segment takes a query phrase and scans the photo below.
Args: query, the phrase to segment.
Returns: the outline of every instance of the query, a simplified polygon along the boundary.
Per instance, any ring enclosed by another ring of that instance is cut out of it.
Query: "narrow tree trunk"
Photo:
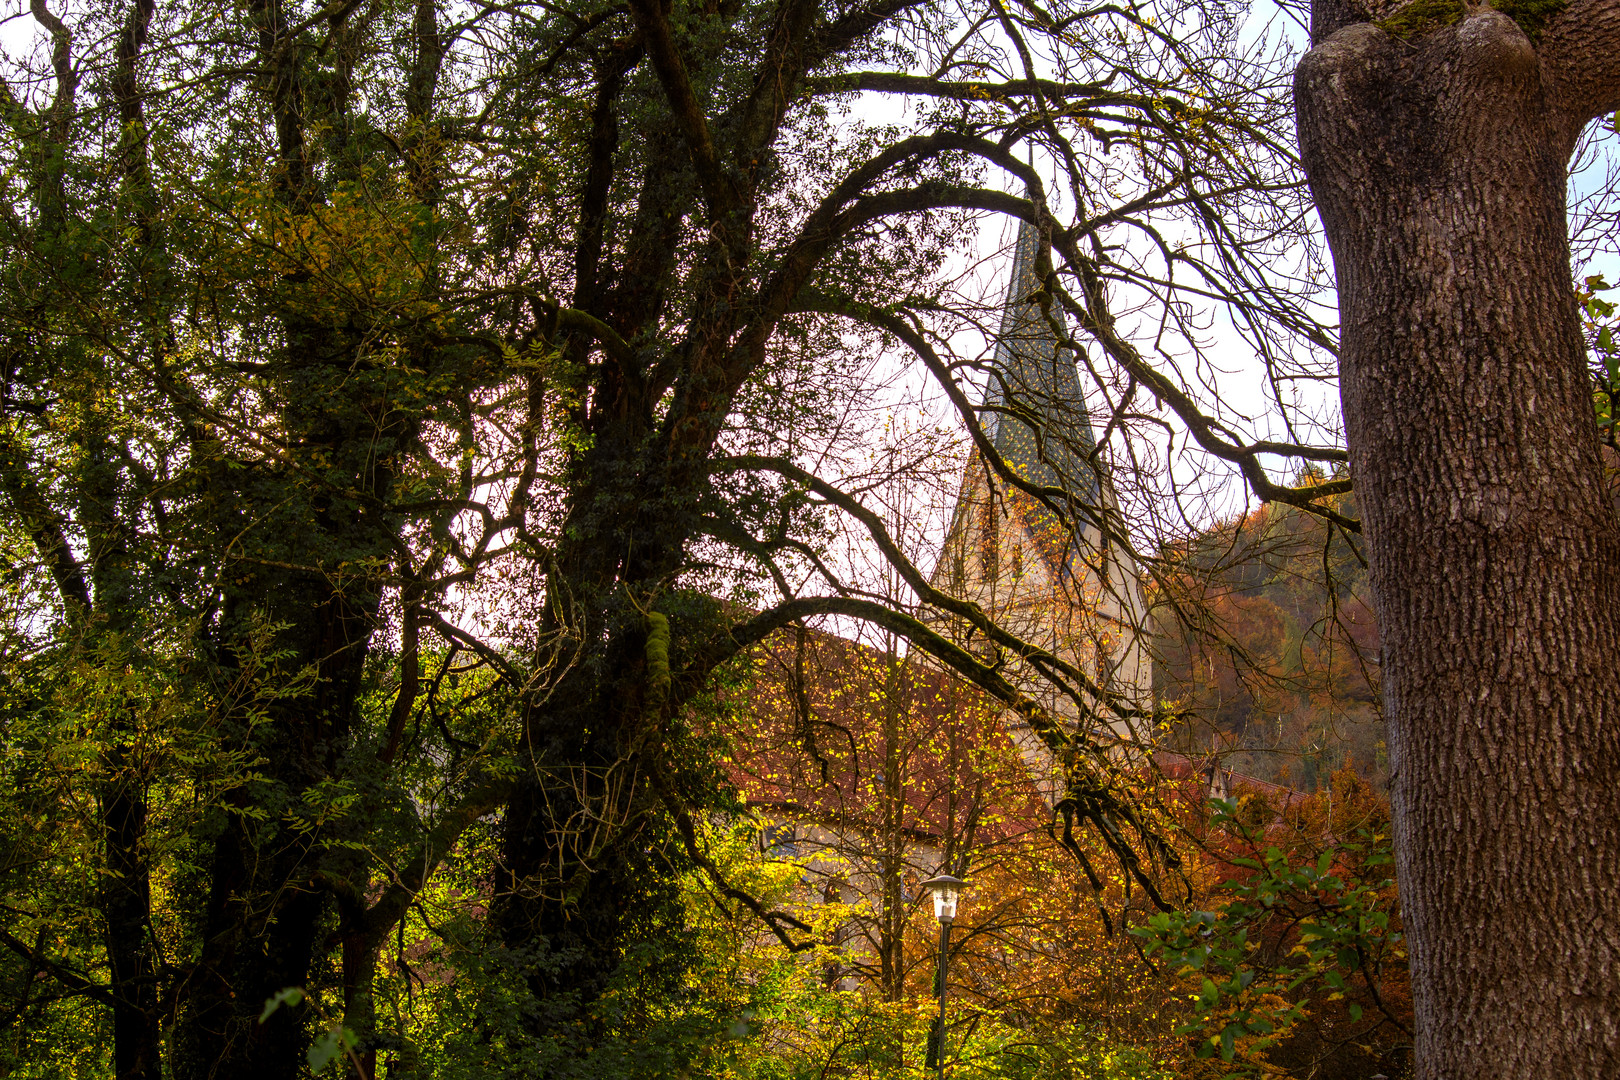
[[[344,1003],[342,1023],[345,1029],[357,1038],[356,1060],[348,1063],[344,1072],[354,1080],[369,1080],[376,1076],[377,1054],[377,1021],[375,995],[375,982],[378,969],[381,941],[368,932],[364,894],[359,894],[339,899],[339,934],[341,941],[341,969]]]
[[[129,708],[116,708],[108,718],[101,764],[105,774],[98,795],[105,863],[99,896],[113,1007],[113,1056],[116,1080],[156,1080],[162,1073],[158,1000],[159,950],[152,930],[144,767],[139,760],[139,720]],[[109,661],[137,668],[148,662],[136,645],[145,634],[140,614],[141,606],[126,529],[115,515],[125,479],[116,442],[106,431],[90,428],[84,442],[80,518],[85,523],[95,617],[87,624],[94,647],[108,650]]]
[[[145,853],[147,806],[138,789],[139,780],[120,747],[109,752],[109,766],[115,771],[101,798],[107,873],[102,899],[111,988],[117,1002],[113,1011],[115,1078],[119,1080],[157,1080],[161,1075],[161,1032],[158,1019],[158,960],[156,944],[151,933],[150,884]]]
[[[896,1003],[905,999],[904,934],[908,916],[903,894],[906,837],[902,830],[906,794],[901,773],[900,753],[903,673],[891,638],[884,659],[884,692],[882,726],[884,760],[882,802],[883,817],[882,858],[881,969],[883,1000]]]
[[[1319,4],[1316,45],[1295,74],[1302,155],[1334,255],[1341,307],[1343,407],[1382,633],[1399,880],[1412,960],[1419,1078],[1620,1076],[1620,706],[1614,670],[1620,651],[1620,530],[1602,486],[1591,394],[1566,242],[1565,169],[1578,121],[1553,97],[1562,90],[1525,32],[1509,17],[1486,7],[1448,25],[1385,24],[1412,32],[1407,40]]]

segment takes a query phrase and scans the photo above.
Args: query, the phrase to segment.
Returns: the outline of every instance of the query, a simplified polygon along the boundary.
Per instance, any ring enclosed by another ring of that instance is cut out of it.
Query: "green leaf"
[[[304,991],[299,987],[288,987],[280,991],[267,1000],[258,1022],[263,1023],[284,1004],[290,1007],[295,1007],[302,1003],[304,996]]]
[[[311,1070],[318,1073],[327,1067],[339,1054],[358,1045],[358,1038],[348,1029],[340,1025],[332,1028],[316,1039],[309,1048],[306,1057]]]

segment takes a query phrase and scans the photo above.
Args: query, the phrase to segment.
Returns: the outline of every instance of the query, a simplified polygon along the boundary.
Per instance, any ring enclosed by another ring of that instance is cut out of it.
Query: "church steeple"
[[[1097,469],[1089,459],[1096,449],[1088,408],[1077,376],[1074,353],[1059,342],[1068,336],[1061,310],[1052,304],[1044,311],[1036,297],[1044,285],[1034,271],[1039,236],[1031,224],[1022,221],[979,422],[997,452],[1020,477],[1039,486],[1062,488],[1090,507],[1099,505],[1101,490]],[[1047,558],[1061,563],[1068,548],[1066,531],[1044,506],[1031,505],[1029,524]]]
[[[1035,265],[1038,238],[1033,226],[1021,225],[979,421],[995,451],[1021,480],[1068,493],[1067,525],[1044,503],[1001,479],[976,452],[970,457],[934,584],[977,605],[1010,632],[1063,658],[1085,674],[1100,696],[1142,705],[1152,701],[1145,607],[1128,545],[1108,543],[1097,524],[1104,512],[1115,517],[1115,500],[1106,473],[1096,461],[1097,445],[1073,352],[1061,343],[1069,337],[1060,310],[1053,304],[1041,307]],[[1014,663],[1008,674],[1076,725],[1129,743],[1136,736],[1098,698],[1083,706],[1058,696],[1034,672]],[[1051,767],[1040,740],[1027,730],[1013,734],[1036,773]],[[945,628],[976,649],[984,643],[947,620]]]

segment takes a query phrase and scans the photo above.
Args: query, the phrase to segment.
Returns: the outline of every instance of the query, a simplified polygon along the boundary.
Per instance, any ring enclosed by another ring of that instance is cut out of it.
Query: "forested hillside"
[[[1260,779],[1312,791],[1325,786],[1333,773],[1346,766],[1382,789],[1388,783],[1389,762],[1378,687],[1379,646],[1360,540],[1333,525],[1289,507],[1263,506],[1203,534],[1174,553],[1181,569],[1158,597],[1154,687],[1162,707],[1174,714],[1165,745],[1193,757],[1217,756],[1224,766]],[[1352,499],[1338,504],[1345,514],[1355,516]]]

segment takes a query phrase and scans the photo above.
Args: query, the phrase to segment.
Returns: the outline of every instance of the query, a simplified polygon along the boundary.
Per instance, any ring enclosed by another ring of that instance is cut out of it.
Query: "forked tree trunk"
[[[1335,258],[1342,320],[1341,393],[1382,635],[1399,879],[1411,954],[1419,1078],[1592,1078],[1620,1076],[1620,559],[1620,529],[1602,483],[1591,390],[1569,264],[1564,173],[1578,131],[1590,117],[1614,108],[1620,20],[1614,1],[1575,3],[1555,14],[1536,44],[1511,17],[1485,7],[1422,22],[1396,10],[1396,36],[1362,19],[1392,14],[1317,2],[1314,45],[1295,73],[1302,156]]]

